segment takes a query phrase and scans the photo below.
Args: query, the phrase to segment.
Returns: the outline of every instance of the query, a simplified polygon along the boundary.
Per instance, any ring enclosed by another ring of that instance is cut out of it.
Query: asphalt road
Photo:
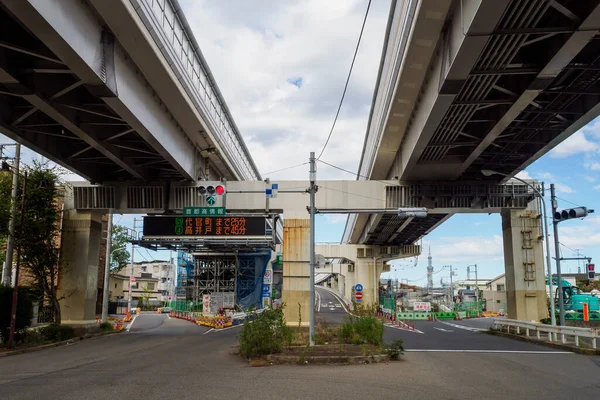
[[[344,303],[329,291],[319,286],[315,286],[318,303],[317,304],[317,308],[316,319],[319,320],[319,319],[331,324],[340,324],[347,314]]]
[[[600,388],[600,361],[591,357],[553,352],[535,353],[473,353],[461,351],[407,352],[399,362],[364,365],[337,366],[323,365],[292,365],[252,368],[232,351],[239,328],[216,331],[164,316],[142,315],[136,319],[131,332],[111,335],[79,342],[75,344],[11,357],[0,358],[0,399],[76,399],[103,400],[113,398],[156,399],[307,399],[359,399],[370,398],[387,399],[410,398],[456,399],[468,397],[485,399],[547,399],[596,398]],[[433,327],[453,328],[443,324],[427,326],[423,322],[423,334],[409,332],[406,341],[408,347],[423,346],[412,337],[432,335],[431,341],[452,342],[447,335],[465,335],[465,342],[471,342],[476,335],[492,340],[505,340],[505,348],[516,349],[521,343],[462,330],[451,332],[437,331]],[[386,328],[386,335],[393,334],[398,329]],[[435,340],[433,331],[440,332]]]

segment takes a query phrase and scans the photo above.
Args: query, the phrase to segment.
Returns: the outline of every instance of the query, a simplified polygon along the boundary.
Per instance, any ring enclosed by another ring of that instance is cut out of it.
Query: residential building
[[[135,299],[144,294],[144,287],[149,295],[151,300],[167,301],[173,298],[175,289],[175,266],[172,262],[159,260],[152,260],[154,261],[138,262],[133,264],[133,276],[136,280],[132,287],[132,299]],[[116,274],[111,275],[111,281],[110,288],[111,294],[110,299],[112,300],[117,298],[128,299],[128,282],[131,271],[131,263],[122,269]]]
[[[136,282],[132,284],[132,300],[138,300],[146,296],[148,300],[159,301],[164,301],[162,294],[158,291],[158,284],[159,280],[156,278],[144,276],[135,278]],[[112,274],[110,278],[109,295],[109,299],[112,301],[123,299],[124,300],[128,300],[129,292],[129,276],[118,274]]]
[[[506,283],[505,274],[503,274],[486,282],[485,283],[485,288],[483,291],[483,297],[485,301],[486,310],[488,311],[497,312],[501,310],[506,311],[506,304],[507,300],[506,291]]]

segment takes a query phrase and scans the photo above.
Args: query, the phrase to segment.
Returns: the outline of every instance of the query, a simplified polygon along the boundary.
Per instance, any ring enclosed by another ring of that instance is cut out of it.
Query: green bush
[[[12,310],[12,305],[13,287],[2,285],[0,283],[0,335],[2,336],[4,343],[8,341],[10,330],[10,326]],[[31,324],[31,320],[33,316],[33,305],[27,290],[24,288],[19,288],[18,292],[17,307],[17,315],[15,327],[17,332],[20,332]]]
[[[385,346],[386,348],[386,352],[388,356],[391,360],[395,360],[399,359],[400,355],[402,355],[404,350],[403,343],[403,339],[397,339],[390,343],[389,343]]]
[[[74,335],[74,329],[68,326],[52,324],[44,327],[40,328],[40,332],[45,339],[53,342],[65,340],[72,339]]]
[[[112,324],[108,322],[102,322],[99,326],[101,331],[105,333],[108,332],[112,332],[115,330]]]
[[[350,316],[345,318],[343,325],[339,328],[339,336],[343,343],[352,344],[366,344],[366,343],[379,346],[383,343],[383,334],[384,330],[383,323],[377,318],[373,316],[358,317]]]
[[[246,318],[243,328],[238,337],[240,345],[240,352],[244,357],[249,358],[259,355],[277,353],[281,351],[285,345],[289,346],[293,339],[293,331],[285,324],[283,313],[283,307],[276,309],[268,309],[257,315],[253,322]]]

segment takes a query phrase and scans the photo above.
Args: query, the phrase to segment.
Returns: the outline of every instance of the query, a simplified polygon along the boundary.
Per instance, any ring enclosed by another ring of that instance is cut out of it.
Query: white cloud
[[[326,217],[325,218],[329,224],[332,224],[345,223],[347,218],[347,215],[335,214],[328,214],[324,216]]]
[[[541,179],[550,180],[557,180],[555,176],[550,173],[546,172],[543,172],[539,174],[539,176]]]
[[[588,175],[586,175],[585,174],[584,179],[587,181],[591,183],[595,182],[597,179]]]
[[[310,151],[319,152],[327,137],[340,99],[365,12],[365,2],[361,0],[324,2],[315,0],[289,2],[271,1],[257,2],[235,1],[219,2],[204,0],[183,0],[182,4],[187,18],[237,124],[260,171],[264,173],[307,162]],[[346,97],[331,140],[323,156],[324,161],[356,172],[362,149],[381,52],[390,2],[386,0],[372,4]],[[320,164],[318,173],[320,179],[353,179],[352,175]],[[276,179],[307,179],[308,170],[306,166],[270,175]]]
[[[570,187],[569,186],[564,184],[556,183],[555,186],[557,191],[563,193],[575,193],[575,190],[574,190]]]
[[[586,168],[593,171],[600,171],[600,162],[586,162],[585,165]]]
[[[600,191],[600,185],[596,185],[595,187],[594,185],[594,189]]]
[[[476,260],[495,261],[499,261],[503,260],[503,238],[499,235],[494,235],[491,237],[484,237],[480,236],[468,237],[446,237],[432,243],[432,246],[435,250],[435,259],[438,264],[455,263],[467,263]]]
[[[565,225],[560,227],[559,237],[560,243],[573,249],[587,250],[594,250],[598,247],[600,247],[600,217],[592,217],[590,216],[578,222],[572,221],[572,225]]]
[[[588,139],[582,129],[569,137],[556,147],[549,153],[552,158],[562,158],[581,153],[591,153],[600,150],[600,143],[588,140]]]
[[[529,173],[525,170],[523,170],[516,174],[516,178],[517,177],[524,180],[529,180],[533,179]]]

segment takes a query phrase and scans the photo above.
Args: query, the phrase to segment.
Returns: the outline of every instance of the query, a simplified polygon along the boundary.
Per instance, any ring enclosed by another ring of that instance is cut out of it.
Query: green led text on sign
[[[226,211],[225,207],[184,207],[184,216],[222,216],[226,215]]]

